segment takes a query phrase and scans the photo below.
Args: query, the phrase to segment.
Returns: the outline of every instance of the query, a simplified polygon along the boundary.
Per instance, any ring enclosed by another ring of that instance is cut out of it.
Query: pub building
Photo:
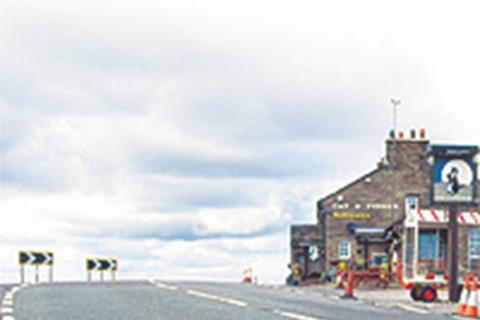
[[[477,186],[477,146],[465,145],[434,145],[426,137],[425,130],[411,131],[407,138],[402,132],[391,131],[386,143],[386,154],[377,164],[376,168],[336,191],[317,201],[317,221],[313,225],[291,225],[291,263],[301,267],[301,281],[315,280],[342,262],[366,269],[380,266],[394,271],[397,263],[402,262],[404,276],[411,279],[433,275],[446,274],[449,257],[449,204],[454,203],[458,222],[458,244],[457,251],[459,275],[466,270],[480,270],[480,209],[477,202],[479,198]]]

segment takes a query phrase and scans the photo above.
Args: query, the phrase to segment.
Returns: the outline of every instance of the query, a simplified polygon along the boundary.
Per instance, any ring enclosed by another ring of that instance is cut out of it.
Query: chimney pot
[[[416,131],[417,130],[413,129],[410,131],[410,135],[411,139],[416,139]]]
[[[390,129],[389,135],[390,139],[395,139],[395,131],[393,128],[391,131]]]
[[[425,139],[426,137],[426,130],[423,128],[421,128],[420,131],[420,137],[421,139]]]
[[[383,157],[381,157],[377,164],[377,167],[380,168],[384,167],[385,165],[385,158]]]
[[[404,134],[403,131],[400,131],[398,134],[399,139],[402,140],[404,138]]]

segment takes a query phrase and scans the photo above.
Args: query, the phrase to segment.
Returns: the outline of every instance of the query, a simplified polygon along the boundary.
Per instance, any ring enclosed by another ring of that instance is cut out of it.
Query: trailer
[[[431,302],[436,301],[438,294],[438,289],[448,286],[449,281],[448,272],[448,228],[449,214],[448,210],[442,209],[420,209],[418,205],[418,199],[413,197],[407,197],[406,202],[406,216],[404,222],[402,263],[397,265],[400,281],[405,288],[410,290],[410,294],[413,299],[418,301]],[[480,215],[476,212],[456,212],[456,218],[458,219],[459,227],[469,227],[477,229],[480,227]],[[470,260],[468,260],[468,266],[461,266],[465,274],[467,270],[472,270],[474,266],[470,265]],[[459,275],[458,283],[460,287],[463,282],[463,277]],[[472,250],[467,244],[467,248],[463,247],[462,250]]]

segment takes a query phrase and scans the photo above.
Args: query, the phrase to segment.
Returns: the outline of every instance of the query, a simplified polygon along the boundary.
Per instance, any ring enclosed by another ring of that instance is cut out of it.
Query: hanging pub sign
[[[432,145],[429,156],[433,157],[432,180],[432,184],[431,195],[433,204],[471,204],[475,202],[476,196],[477,165],[475,160],[478,150],[478,146],[462,146]]]

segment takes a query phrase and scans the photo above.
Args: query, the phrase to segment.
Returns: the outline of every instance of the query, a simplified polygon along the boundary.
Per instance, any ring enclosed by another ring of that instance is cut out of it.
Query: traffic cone
[[[459,303],[457,307],[457,314],[461,315],[465,315],[464,314],[467,308],[467,304],[469,300],[470,276],[466,275],[464,279],[464,284],[461,296]]]
[[[252,281],[252,275],[253,271],[252,268],[248,268],[243,271],[242,282],[245,283],[251,283]]]
[[[477,292],[478,288],[478,278],[474,276],[473,281],[473,282],[467,304],[464,314],[466,316],[473,317],[477,317],[478,315],[478,306],[477,308],[478,302],[478,296]]]
[[[337,271],[336,284],[336,289],[343,289],[344,287],[343,278],[344,276],[343,271],[339,271],[338,273]]]
[[[347,283],[345,287],[344,293],[342,297],[343,298],[353,299],[354,298],[353,293],[353,277],[354,279],[353,271],[349,270],[348,273]]]

